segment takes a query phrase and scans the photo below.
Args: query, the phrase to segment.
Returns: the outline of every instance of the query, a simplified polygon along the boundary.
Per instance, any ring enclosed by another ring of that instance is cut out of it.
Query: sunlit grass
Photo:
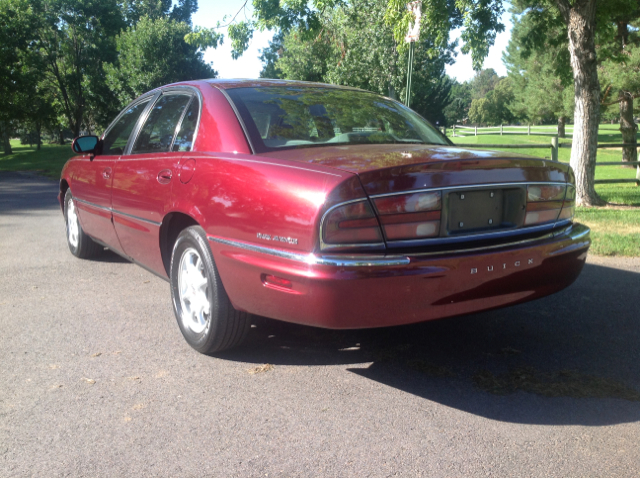
[[[593,242],[591,252],[598,255],[640,256],[640,209],[636,208],[622,209],[598,208],[578,208],[576,214],[576,220],[590,227]]]

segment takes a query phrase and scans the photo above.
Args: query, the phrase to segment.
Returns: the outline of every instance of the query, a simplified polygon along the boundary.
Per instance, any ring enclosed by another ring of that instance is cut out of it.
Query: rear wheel
[[[198,226],[191,226],[181,232],[174,245],[171,261],[170,275],[173,307],[181,331],[186,340],[194,349],[207,355],[237,346],[244,340],[250,327],[249,314],[234,309],[224,289],[203,229]]]
[[[96,257],[103,253],[104,247],[94,241],[94,240],[84,233],[78,219],[75,202],[70,189],[65,192],[64,203],[64,211],[66,231],[67,241],[71,253],[78,258],[87,259]]]

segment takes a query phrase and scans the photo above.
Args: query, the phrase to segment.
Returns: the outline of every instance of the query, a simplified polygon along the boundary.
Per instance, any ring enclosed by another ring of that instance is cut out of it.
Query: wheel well
[[[198,225],[197,221],[188,215],[181,213],[169,213],[164,219],[160,231],[160,247],[163,264],[168,277],[170,274],[170,266],[171,256],[174,244],[181,231],[190,226]]]
[[[69,188],[68,182],[64,179],[60,181],[60,193],[59,202],[62,210],[64,213],[64,201],[66,193]]]

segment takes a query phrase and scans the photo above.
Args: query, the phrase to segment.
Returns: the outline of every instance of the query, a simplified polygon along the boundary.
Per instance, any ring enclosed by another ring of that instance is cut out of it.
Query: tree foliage
[[[444,108],[443,113],[445,117],[445,125],[449,126],[462,123],[468,118],[469,111],[472,100],[472,88],[470,82],[454,82],[450,91],[450,103]]]
[[[502,0],[488,0],[480,2],[472,0],[431,0],[422,2],[422,21],[421,34],[427,41],[427,56],[434,58],[438,57],[440,51],[449,47],[449,32],[454,29],[461,28],[462,52],[472,54],[474,68],[480,70],[483,61],[494,42],[496,34],[504,30],[504,25],[499,21],[504,10]],[[239,46],[246,45],[254,29],[282,30],[285,34],[296,29],[303,40],[309,40],[319,33],[323,27],[323,16],[332,11],[352,6],[354,2],[342,0],[252,0],[254,20],[238,22],[242,27],[228,34]],[[384,11],[384,22],[391,28],[399,50],[405,51],[404,36],[413,17],[406,9],[406,0],[386,0]],[[242,54],[244,49],[240,48],[235,54]],[[359,10],[359,14],[366,14],[366,10]]]
[[[276,63],[284,51],[284,35],[282,31],[277,31],[269,42],[268,47],[260,50],[260,59],[263,65],[263,68],[260,73],[260,78],[273,78],[271,79],[283,78],[283,73],[281,69],[276,66]]]
[[[521,18],[515,18],[511,38],[503,59],[508,69],[508,75],[513,85],[514,98],[510,108],[515,117],[525,119],[532,123],[539,123],[559,120],[560,124],[564,124],[565,119],[573,116],[574,104],[573,82],[566,41],[562,41],[567,30],[558,25],[555,30],[551,30],[544,48],[533,50],[527,42],[533,26],[530,18],[525,16]]]
[[[19,129],[22,136],[30,138],[35,130],[39,138],[42,128],[56,132],[63,142],[65,130],[76,136],[82,131],[94,131],[106,126],[123,104],[146,90],[174,81],[215,76],[215,71],[203,61],[201,49],[186,42],[185,37],[198,36],[198,30],[191,27],[191,16],[197,9],[197,0],[0,0],[0,127],[9,149],[8,136]],[[217,46],[222,36],[206,35],[210,42],[207,46]]]
[[[270,49],[263,53],[264,71],[278,72],[284,78],[311,81],[319,81],[353,86],[398,98],[404,98],[407,66],[407,52],[399,49],[391,27],[385,23],[386,0],[354,0],[348,5],[341,6],[319,15],[320,30],[316,36],[310,38],[298,27],[279,37],[283,39],[272,43]],[[412,98],[412,107],[432,122],[445,123],[443,110],[449,101],[449,92],[453,83],[444,73],[445,64],[450,63],[453,45],[449,44],[445,50],[440,50],[438,56],[432,58],[428,52],[433,50],[427,39],[417,45],[414,63]]]
[[[32,90],[37,79],[34,64],[35,55],[30,41],[37,26],[37,18],[30,3],[25,0],[0,0],[0,133],[5,154],[11,154],[10,136],[17,126],[17,122],[26,119],[29,115],[29,110],[25,108],[28,92]]]
[[[129,27],[115,38],[118,55],[118,61],[105,66],[107,77],[107,83],[117,96],[121,107],[143,93],[163,85],[179,81],[213,77],[217,74],[202,58],[202,52],[185,41],[185,37],[192,31],[187,23],[176,21],[166,17],[151,18],[144,15],[134,27]]]
[[[496,83],[495,88],[487,92],[484,97],[473,99],[470,106],[469,113],[469,118],[472,123],[487,125],[509,124],[513,122],[514,116],[509,108],[514,98],[513,86],[510,78],[503,78]]]
[[[103,63],[115,61],[117,53],[115,47],[114,37],[125,25],[122,10],[116,0],[45,0],[40,7],[41,26],[36,33],[36,41],[40,52],[46,81],[50,89],[54,94],[54,104],[60,115],[74,135],[79,135],[87,110],[103,111],[109,110],[112,98],[104,80]]]

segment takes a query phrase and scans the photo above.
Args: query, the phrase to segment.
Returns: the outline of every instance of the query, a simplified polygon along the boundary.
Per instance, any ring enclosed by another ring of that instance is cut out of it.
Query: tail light
[[[386,239],[391,241],[400,240],[410,240],[439,236],[442,204],[442,195],[441,191],[436,191],[384,197],[375,199],[374,201]]]
[[[554,222],[560,219],[571,219],[573,216],[575,197],[575,188],[572,186],[558,185],[527,185],[527,201],[524,225],[528,226]]]
[[[344,205],[331,210],[323,222],[323,230],[322,235],[324,243],[328,245],[351,245],[364,244],[383,243],[381,231],[376,217],[370,205],[368,200],[363,200]]]

